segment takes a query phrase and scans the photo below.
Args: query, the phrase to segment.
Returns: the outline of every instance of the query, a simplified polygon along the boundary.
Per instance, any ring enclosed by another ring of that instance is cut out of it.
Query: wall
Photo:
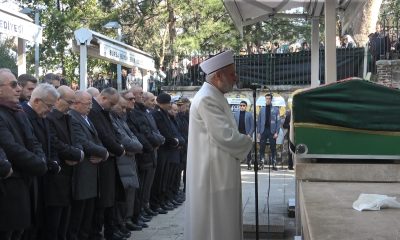
[[[388,87],[396,88],[400,88],[400,60],[380,60],[376,62],[377,68],[377,81],[378,83]]]

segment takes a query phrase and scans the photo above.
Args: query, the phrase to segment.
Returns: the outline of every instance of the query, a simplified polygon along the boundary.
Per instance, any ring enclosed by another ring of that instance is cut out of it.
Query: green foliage
[[[0,42],[0,68],[8,68],[15,74],[17,74],[18,71],[16,63],[16,59],[10,53],[10,49],[13,49],[11,41],[6,41],[4,42]]]

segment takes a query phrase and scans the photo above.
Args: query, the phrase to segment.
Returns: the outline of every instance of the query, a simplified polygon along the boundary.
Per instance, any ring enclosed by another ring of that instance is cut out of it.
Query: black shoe
[[[288,167],[288,170],[294,170],[294,168],[292,167]]]
[[[152,216],[156,216],[159,214],[157,212],[153,211],[149,208],[144,208],[144,211],[147,215]]]
[[[173,200],[171,200],[171,203],[174,205],[179,206],[183,203],[179,203],[177,200],[176,202],[173,198]]]
[[[273,172],[274,171],[278,171],[277,167],[272,167]]]
[[[136,224],[142,227],[143,228],[148,228],[149,226],[147,224],[140,220],[138,220]]]
[[[142,215],[140,215],[139,218],[141,221],[146,222],[150,222],[151,218],[148,218]]]
[[[252,169],[251,166],[248,166],[247,170],[251,170]]]
[[[131,222],[132,221],[127,221],[125,225],[128,230],[133,231],[140,231],[142,230],[142,226],[140,226]]]
[[[157,209],[152,209],[153,211],[158,213],[159,214],[167,214],[168,212],[168,211],[161,208],[155,208]]]
[[[167,205],[173,208],[173,209],[177,208],[177,205],[174,204],[170,201],[169,201],[165,204]]]
[[[124,232],[120,231],[122,230],[118,230],[113,234],[115,235],[122,238],[127,239],[131,236],[131,232],[130,231]]]
[[[173,200],[180,204],[182,204],[184,201],[184,199],[177,197]]]
[[[174,208],[167,205],[161,205],[161,209],[165,210],[166,211],[170,211],[174,209]]]
[[[122,236],[117,232],[115,232],[110,236],[108,236],[104,239],[109,240],[123,240],[128,239]]]

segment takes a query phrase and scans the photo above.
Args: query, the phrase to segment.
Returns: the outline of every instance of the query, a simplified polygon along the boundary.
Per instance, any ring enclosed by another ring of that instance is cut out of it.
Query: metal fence
[[[302,52],[267,54],[253,54],[249,55],[235,56],[235,61],[237,74],[240,80],[240,87],[244,88],[254,83],[266,85],[307,85],[311,84],[311,51],[300,51]],[[364,77],[364,74],[372,69],[374,64],[370,53],[364,48],[337,48],[337,79],[342,79],[350,77]],[[167,70],[167,76],[164,82],[166,85],[185,86],[197,86],[203,84],[205,77],[199,68],[199,64],[190,64],[185,68],[179,68]],[[320,50],[320,63],[319,78],[321,83],[324,83],[324,71],[325,67],[324,62],[324,50]]]

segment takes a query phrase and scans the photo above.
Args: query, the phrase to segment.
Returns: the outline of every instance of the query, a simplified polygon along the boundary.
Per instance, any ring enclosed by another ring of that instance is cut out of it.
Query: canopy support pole
[[[325,84],[333,83],[337,81],[337,73],[336,50],[336,1],[325,1]]]
[[[320,85],[319,72],[319,63],[320,65],[319,56],[319,51],[320,53],[319,46],[319,17],[313,17],[312,20],[312,27],[311,48],[311,87],[316,87]]]

